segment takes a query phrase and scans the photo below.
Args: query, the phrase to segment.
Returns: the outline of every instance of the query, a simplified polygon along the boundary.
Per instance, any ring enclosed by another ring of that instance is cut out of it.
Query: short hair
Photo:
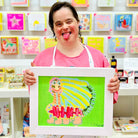
[[[53,4],[50,10],[49,15],[49,25],[55,37],[54,29],[54,25],[53,16],[54,13],[63,7],[65,7],[66,9],[66,7],[70,9],[74,17],[78,22],[79,20],[79,19],[76,9],[68,2],[57,2]],[[79,35],[81,36],[80,30],[80,26],[79,29]]]

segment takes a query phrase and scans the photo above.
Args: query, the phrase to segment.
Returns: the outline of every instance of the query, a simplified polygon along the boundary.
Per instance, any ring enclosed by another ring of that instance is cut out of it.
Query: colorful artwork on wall
[[[127,6],[130,7],[138,7],[138,0],[127,0]]]
[[[17,55],[18,53],[18,37],[1,37],[1,54],[6,55]]]
[[[115,18],[114,29],[116,31],[131,31],[132,29],[132,22],[133,14],[115,14]]]
[[[110,14],[102,14],[98,13],[96,14],[95,12],[94,17],[94,25],[95,31],[111,31],[112,29],[112,15]]]
[[[44,38],[45,46],[45,50],[47,48],[56,46],[57,42],[54,38]]]
[[[38,54],[40,51],[40,38],[38,37],[22,37],[22,54],[27,54],[29,55],[32,54],[30,55],[34,54]]]
[[[47,19],[46,18],[46,13],[28,13],[28,25],[29,31],[46,31],[47,26],[46,23]]]
[[[138,31],[138,13],[136,16],[136,31]]]
[[[7,29],[11,31],[24,31],[25,29],[25,14],[23,13],[7,13]]]
[[[4,30],[3,29],[3,21],[1,20],[3,20],[2,16],[3,18],[2,13],[0,13],[0,31]]]
[[[29,7],[29,0],[11,0],[11,5],[15,7]]]
[[[40,7],[51,7],[54,3],[58,1],[59,0],[40,0]]]
[[[89,7],[89,0],[71,0],[71,4],[75,7]]]
[[[90,14],[79,14],[80,24],[80,30],[83,31],[91,31],[92,17],[92,15]]]
[[[98,0],[98,7],[114,7],[115,5],[115,0]]]
[[[4,6],[4,0],[0,0],[0,6]]]
[[[134,37],[130,37],[130,53],[134,54],[138,54],[138,36],[132,36]]]
[[[103,54],[104,52],[104,37],[87,37],[87,45],[92,47],[102,52]]]
[[[126,47],[127,43],[127,38],[125,37],[120,36],[116,37],[114,36],[112,37],[108,37],[108,41],[109,51],[110,54],[114,53],[115,54],[125,54],[126,53],[126,49],[127,45]]]

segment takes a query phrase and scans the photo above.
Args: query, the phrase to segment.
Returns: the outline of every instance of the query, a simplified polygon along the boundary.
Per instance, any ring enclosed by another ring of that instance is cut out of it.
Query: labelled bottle
[[[112,56],[111,61],[111,67],[113,68],[117,68],[117,59],[116,61],[115,56]]]

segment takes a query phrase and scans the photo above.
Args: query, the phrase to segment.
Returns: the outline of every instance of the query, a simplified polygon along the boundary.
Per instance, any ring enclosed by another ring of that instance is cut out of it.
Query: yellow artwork
[[[0,13],[0,31],[4,30],[3,29],[2,20],[2,13]]]
[[[104,52],[104,37],[88,37],[87,40],[87,45],[92,47],[102,52],[103,54]]]
[[[89,0],[72,0],[72,5],[76,7],[88,7],[89,5]]]
[[[54,47],[57,43],[57,41],[53,38],[45,38],[44,42],[45,40],[45,50],[47,48]]]
[[[0,0],[0,6],[4,6],[4,1],[2,0]]]

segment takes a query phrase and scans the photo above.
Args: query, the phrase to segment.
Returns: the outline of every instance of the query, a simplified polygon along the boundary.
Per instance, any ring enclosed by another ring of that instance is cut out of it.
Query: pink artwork
[[[30,37],[26,38],[28,37],[23,37],[22,40],[22,53],[25,54],[38,54],[40,51],[40,38],[34,38]]]
[[[138,15],[137,13],[136,22],[136,31],[138,31]]]
[[[14,30],[12,31],[16,30],[21,31],[25,29],[24,18],[24,14],[19,13],[21,14],[15,13],[8,13],[7,16],[7,29],[10,30]]]

